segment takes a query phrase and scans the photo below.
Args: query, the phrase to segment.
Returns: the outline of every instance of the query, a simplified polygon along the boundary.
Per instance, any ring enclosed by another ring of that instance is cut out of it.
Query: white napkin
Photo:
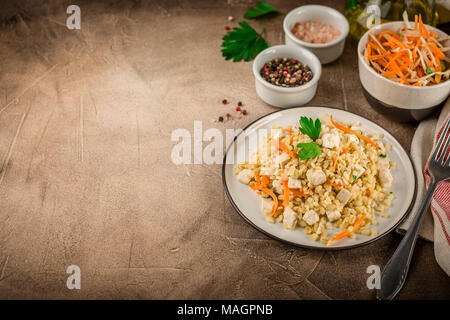
[[[413,218],[417,212],[424,199],[426,192],[426,186],[423,171],[432,150],[436,137],[444,122],[450,116],[450,98],[443,108],[438,118],[437,117],[424,120],[419,125],[414,135],[411,146],[411,156],[415,167],[418,183],[417,197],[414,206],[406,220],[400,226],[397,230],[400,233],[404,234],[409,227]],[[447,221],[439,221],[439,218],[428,209],[420,230],[418,235],[422,238],[434,242],[434,250],[436,259],[441,268],[450,276],[450,245],[444,232],[450,232],[450,221],[446,218],[450,216],[450,212],[444,212],[440,215]],[[435,200],[433,200],[432,204],[435,204]]]

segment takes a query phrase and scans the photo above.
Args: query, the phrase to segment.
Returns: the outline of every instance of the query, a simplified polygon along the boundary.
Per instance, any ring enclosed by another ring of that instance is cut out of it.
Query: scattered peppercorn
[[[228,31],[229,30],[231,29],[230,26],[224,26],[224,29]]]
[[[223,122],[224,120],[224,119],[221,115],[218,120],[220,121],[218,122]]]
[[[223,99],[222,102],[222,104],[227,104],[228,103],[227,99]]]
[[[243,105],[241,101],[239,101],[238,104],[238,106],[242,106]]]
[[[264,65],[260,72],[261,76],[268,82],[274,85],[284,87],[295,87],[300,86],[310,81],[314,76],[310,68],[306,65],[297,60],[289,58],[276,58],[264,64]]]
[[[242,113],[243,115],[247,115],[247,110],[243,110]]]
[[[236,111],[238,112],[242,109],[239,107],[240,106],[236,107]]]

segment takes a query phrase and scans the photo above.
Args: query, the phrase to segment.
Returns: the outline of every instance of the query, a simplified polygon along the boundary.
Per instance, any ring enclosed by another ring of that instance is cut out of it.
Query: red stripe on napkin
[[[449,245],[450,247],[450,237],[446,230],[445,225],[444,227],[444,223],[442,219],[442,218],[437,211],[433,206],[429,206],[431,207],[431,211],[434,213],[438,220]]]
[[[450,237],[443,220],[437,209],[433,206],[438,206],[440,210],[444,212],[448,221],[450,222],[450,181],[444,181],[439,184],[436,190],[433,197],[434,203],[431,207],[432,211],[435,215],[439,221],[444,234],[446,236],[448,244],[450,245]],[[429,186],[431,178],[428,170],[429,158],[426,164],[423,172],[425,180],[427,187]],[[450,115],[444,122],[438,133],[435,141],[435,145],[438,140],[442,134],[442,132],[447,122],[450,121]]]

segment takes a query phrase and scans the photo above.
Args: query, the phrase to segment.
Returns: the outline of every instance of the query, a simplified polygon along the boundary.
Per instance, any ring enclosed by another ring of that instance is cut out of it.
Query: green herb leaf
[[[247,22],[239,22],[240,28],[237,27],[227,33],[222,39],[222,54],[225,58],[227,60],[233,59],[234,63],[243,59],[245,61],[249,61],[255,58],[256,55],[263,50],[270,47],[262,36],[264,29],[258,34]]]
[[[299,158],[302,160],[306,160],[310,159],[315,158],[321,154],[321,150],[320,146],[315,143],[301,143],[296,146],[300,148],[301,148],[298,152]]]
[[[301,117],[299,121],[301,127],[299,128],[302,133],[309,136],[314,142],[319,136],[321,131],[321,123],[319,119],[316,119],[315,123],[311,118],[303,117]]]
[[[353,175],[352,176],[355,181],[357,178],[357,176]]]
[[[244,18],[249,19],[256,18],[265,15],[269,13],[281,13],[270,4],[264,1],[260,2],[257,2],[255,8],[250,8],[246,14],[245,13]]]
[[[444,60],[441,59],[440,61],[441,67],[441,72],[442,72],[446,71],[447,67],[447,66]]]
[[[380,154],[379,156],[383,158],[386,158],[388,156],[385,154]]]
[[[427,69],[425,70],[427,74],[431,74],[435,72],[435,69],[431,67],[427,67],[429,68],[425,68]]]

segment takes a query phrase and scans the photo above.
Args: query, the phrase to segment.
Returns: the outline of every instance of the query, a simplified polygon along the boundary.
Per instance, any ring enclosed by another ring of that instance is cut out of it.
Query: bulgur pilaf
[[[347,124],[334,121],[332,117],[325,117],[315,120],[301,117],[300,126],[272,127],[270,133],[262,137],[256,152],[251,153],[248,161],[235,165],[234,172],[239,182],[246,184],[261,196],[261,209],[269,223],[281,222],[286,229],[303,228],[313,241],[320,241],[330,246],[332,242],[346,237],[355,238],[355,233],[370,236],[378,235],[374,227],[378,215],[387,219],[387,210],[394,196],[389,190],[393,180],[391,172],[395,167],[387,153],[391,146],[382,142],[382,134],[366,133],[359,123]],[[337,228],[342,231],[331,235],[333,228]]]

